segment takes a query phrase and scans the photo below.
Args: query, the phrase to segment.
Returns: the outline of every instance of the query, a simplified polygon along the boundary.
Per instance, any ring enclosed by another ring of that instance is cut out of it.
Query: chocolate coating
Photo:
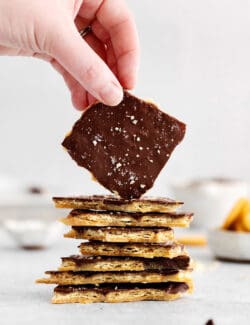
[[[116,290],[143,289],[157,289],[164,290],[169,293],[176,294],[174,293],[184,292],[188,290],[189,288],[188,284],[183,282],[168,282],[164,283],[127,283],[119,284],[121,283],[105,284],[100,284],[97,286],[89,284],[87,285],[78,285],[72,286],[74,285],[66,286],[60,285],[55,288],[53,292],[63,293],[67,294],[68,293],[83,291],[91,290],[100,291],[104,293],[106,293]]]
[[[69,217],[73,217],[81,215],[85,213],[87,214],[100,215],[104,214],[107,215],[107,214],[112,215],[118,217],[124,217],[128,216],[138,221],[140,221],[145,215],[150,216],[167,216],[172,218],[176,218],[176,219],[185,217],[192,218],[193,214],[194,213],[178,212],[162,212],[164,213],[156,212],[149,212],[145,213],[135,212],[130,212],[110,211],[91,211],[89,210],[73,209],[68,216]]]
[[[169,227],[162,228],[150,227],[92,227],[76,226],[72,226],[72,230],[73,229],[79,233],[83,232],[84,230],[91,229],[97,229],[103,231],[103,232],[107,231],[111,232],[109,233],[115,232],[118,230],[122,231],[124,233],[136,232],[140,232],[144,230],[146,231],[150,231],[157,233],[155,232],[171,231],[171,228]]]
[[[99,256],[95,257],[95,256],[72,255],[72,256],[62,258],[62,261],[73,261],[77,266],[81,266],[85,263],[95,263],[99,261],[103,261],[107,262],[118,261],[124,262],[129,261],[135,261],[142,262],[146,271],[161,270],[177,270],[182,269],[184,270],[188,268],[190,263],[190,257],[183,255],[173,258],[158,258],[150,259],[139,257],[134,258],[132,257],[107,257]]]
[[[90,241],[81,243],[78,247],[81,248],[82,244],[84,246],[92,245],[91,246],[102,244],[108,244],[111,248],[111,246],[118,247],[116,246],[122,247],[128,245],[133,245],[137,247],[160,247],[168,247],[169,249],[178,247],[179,245],[183,250],[184,246],[184,245],[178,243],[178,244],[175,242],[170,245],[169,243],[116,243],[110,242],[92,241],[92,240]]]
[[[45,274],[49,274],[53,275],[60,274],[64,273],[72,275],[76,275],[87,277],[92,277],[92,276],[97,274],[98,273],[100,274],[104,272],[88,271],[56,271],[52,270],[54,271],[46,271]],[[177,274],[178,272],[178,270],[174,269],[165,269],[161,270],[157,270],[156,272],[159,274],[164,275],[168,275]],[[123,276],[127,276],[126,275],[128,272],[128,271],[119,271],[119,275]],[[140,271],[139,274],[145,275],[143,274],[147,275],[148,273],[148,271]],[[118,273],[115,271],[111,271],[109,272],[105,272],[105,274],[110,273]],[[135,271],[130,271],[129,270],[129,273],[133,273],[135,274],[139,272]]]
[[[183,139],[185,132],[185,124],[170,116],[158,109],[156,105],[142,100],[124,91],[124,97],[122,102],[118,105],[114,107],[107,106],[101,103],[94,104],[87,110],[75,124],[72,131],[64,140],[62,144],[78,165],[88,169],[101,184],[112,192],[118,194],[125,199],[138,198],[153,186],[155,180],[176,146]]]
[[[138,198],[132,199],[122,199],[116,196],[112,195],[93,195],[89,196],[83,196],[57,197],[53,197],[53,200],[57,201],[64,200],[72,200],[81,202],[85,203],[92,202],[96,202],[109,205],[122,205],[131,203],[135,202],[142,203],[161,204],[165,205],[172,204],[182,204],[184,203],[180,201],[176,201],[169,198],[163,197],[148,197],[146,196],[139,199]]]

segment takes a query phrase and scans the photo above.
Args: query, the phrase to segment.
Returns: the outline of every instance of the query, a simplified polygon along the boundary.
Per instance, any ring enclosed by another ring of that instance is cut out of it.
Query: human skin
[[[135,86],[139,57],[139,43],[135,23],[131,13],[123,0],[26,0],[0,0],[0,55],[21,56],[29,56],[38,58],[48,61],[63,77],[71,93],[73,105],[78,109],[82,110],[97,100],[109,105],[116,105],[121,101],[123,94],[123,88],[131,89]],[[80,36],[79,31],[91,24],[92,30],[84,39]]]

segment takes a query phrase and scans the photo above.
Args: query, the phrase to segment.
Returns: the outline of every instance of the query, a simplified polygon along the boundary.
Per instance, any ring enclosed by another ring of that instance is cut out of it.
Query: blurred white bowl
[[[53,244],[56,240],[62,236],[63,225],[56,221],[52,221],[36,219],[7,219],[2,222],[4,228],[10,235],[16,243],[18,247],[26,249],[40,249],[45,248]]]
[[[45,248],[52,244],[62,236],[63,225],[57,221],[59,217],[63,216],[65,212],[55,208],[52,202],[51,195],[49,192],[37,187],[28,187],[17,182],[16,183],[7,178],[0,178],[0,182],[4,180],[0,188],[0,226],[9,233],[19,247],[28,248],[26,249]]]
[[[232,260],[239,261],[250,261],[250,233],[231,231],[225,230],[215,229],[208,232],[208,243],[215,257]]]
[[[243,181],[227,179],[220,179],[206,179],[191,181],[179,182],[171,184],[170,187],[174,199],[182,200],[184,204],[183,208],[194,213],[194,218],[191,226],[199,228],[208,229],[220,227],[232,207],[239,198],[247,196],[248,190],[248,183]]]

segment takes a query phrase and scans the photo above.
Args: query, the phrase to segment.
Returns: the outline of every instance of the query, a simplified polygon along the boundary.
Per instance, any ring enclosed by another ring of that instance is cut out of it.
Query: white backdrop
[[[136,94],[148,98],[153,98],[166,111],[187,123],[187,132],[184,142],[177,148],[167,166],[154,187],[153,193],[166,194],[166,185],[174,179],[210,176],[221,176],[242,178],[250,180],[250,61],[250,2],[246,0],[212,0],[208,1],[202,0],[130,0],[128,2],[135,15],[141,39],[142,57]],[[85,193],[103,193],[103,189],[91,180],[89,175],[75,164],[59,144],[79,115],[72,107],[68,91],[61,78],[47,64],[34,59],[0,57],[0,174],[6,173],[29,183],[54,185],[72,192]]]

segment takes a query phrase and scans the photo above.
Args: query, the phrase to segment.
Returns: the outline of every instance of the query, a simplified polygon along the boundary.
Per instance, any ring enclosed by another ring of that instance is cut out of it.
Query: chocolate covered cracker
[[[183,202],[177,201],[172,200],[168,198],[156,197],[145,197],[138,199],[133,199],[129,200],[121,199],[113,195],[93,195],[91,196],[65,197],[54,197],[53,200],[57,208],[65,208],[86,210],[107,211],[115,211],[138,212],[161,212],[159,213],[168,212],[172,212],[174,211],[183,204]]]
[[[118,194],[125,199],[138,198],[153,186],[155,180],[176,146],[183,139],[185,132],[185,124],[170,116],[158,109],[153,103],[144,101],[124,91],[124,97],[122,102],[118,105],[114,107],[107,106],[101,103],[94,104],[87,110],[75,124],[72,131],[64,140],[62,144],[78,165],[88,169],[101,184],[112,192]]]
[[[102,226],[131,227],[188,227],[192,219],[192,213],[177,212],[159,213],[155,212],[147,213],[136,213],[105,211],[100,211],[80,210],[76,209],[72,210],[66,218],[62,218],[61,220],[65,225],[76,226]]]
[[[146,227],[142,228],[136,227],[72,227],[72,229],[67,233],[63,236],[69,238],[84,239],[92,241],[113,242],[124,243],[128,242],[141,243],[167,243],[171,245],[174,239],[174,231],[170,228],[154,228]]]
[[[174,300],[180,298],[184,293],[192,291],[192,282],[189,281],[188,283],[182,282],[151,283],[137,283],[133,284],[131,283],[119,284],[121,283],[113,284],[101,284],[97,286],[93,285],[61,286],[57,286],[54,290],[54,295],[51,303],[59,304],[64,303],[84,303],[107,302],[111,303],[139,301],[146,300]]]
[[[48,277],[39,279],[35,282],[40,283],[50,284],[71,285],[91,284],[108,283],[155,283],[172,281],[177,282],[185,282],[191,280],[191,272],[188,270],[163,270],[159,272],[140,271],[136,272],[123,271],[117,272],[101,272],[79,271],[46,271],[45,273]]]
[[[190,258],[185,255],[180,255],[171,259],[172,258],[156,258],[130,257],[125,257],[117,256],[119,257],[109,256],[94,256],[75,255],[71,256],[62,258],[62,263],[58,270],[61,271],[96,271],[100,272],[115,271],[149,271],[180,270],[184,270],[190,268]]]
[[[80,248],[81,254],[85,255],[100,256],[120,256],[143,257],[148,258],[163,257],[172,258],[176,257],[180,255],[187,255],[186,251],[184,250],[184,246],[176,243],[170,245],[147,243],[114,243],[104,242],[93,241],[80,244]]]

